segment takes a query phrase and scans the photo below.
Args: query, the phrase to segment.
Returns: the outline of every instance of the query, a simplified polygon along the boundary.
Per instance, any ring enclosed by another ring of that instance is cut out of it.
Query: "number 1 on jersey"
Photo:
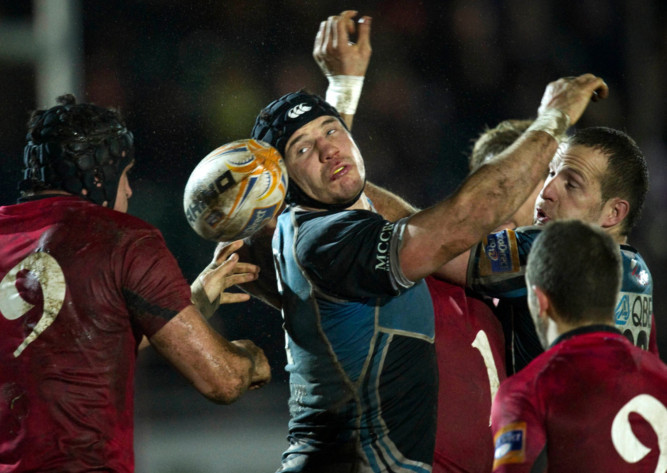
[[[471,345],[479,351],[483,359],[487,372],[490,390],[490,397],[492,402],[499,387],[499,380],[497,368],[495,362],[488,338],[486,334],[482,329],[477,334]],[[491,425],[490,420],[488,425]]]

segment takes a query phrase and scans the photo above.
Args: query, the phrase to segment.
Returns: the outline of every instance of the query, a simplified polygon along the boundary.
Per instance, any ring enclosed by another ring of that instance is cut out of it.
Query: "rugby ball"
[[[245,139],[232,142],[219,147],[202,159],[192,172],[185,187],[183,202],[185,215],[190,226],[203,238],[213,241],[230,241],[247,237],[259,230],[277,214],[283,204],[288,184],[287,173],[283,159],[279,152],[267,143],[252,139]]]

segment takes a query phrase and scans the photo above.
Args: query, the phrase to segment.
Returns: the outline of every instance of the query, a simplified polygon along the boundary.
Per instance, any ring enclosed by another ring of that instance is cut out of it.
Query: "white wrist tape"
[[[546,108],[541,110],[538,116],[529,127],[526,131],[542,131],[547,133],[559,142],[563,139],[570,124],[570,119],[567,114],[556,108]]]
[[[214,301],[210,301],[207,295],[204,287],[201,281],[201,277],[198,277],[191,286],[191,301],[207,320],[211,317],[219,307],[221,303],[219,296]]]
[[[364,80],[364,76],[334,75],[328,75],[329,86],[326,93],[326,101],[337,109],[340,114],[355,114],[357,106],[362,90]]]

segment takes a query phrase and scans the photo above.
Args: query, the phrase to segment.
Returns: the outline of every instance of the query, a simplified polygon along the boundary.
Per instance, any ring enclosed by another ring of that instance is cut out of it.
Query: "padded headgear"
[[[29,191],[55,189],[78,195],[101,206],[106,201],[108,207],[113,208],[122,171],[134,160],[133,134],[127,130],[117,112],[91,104],[76,104],[73,96],[67,95],[58,99],[62,104],[46,110],[34,112],[29,124],[27,143],[24,149],[24,178],[19,184],[19,191]]]
[[[301,127],[322,116],[332,116],[338,119],[347,130],[347,128],[338,111],[331,105],[319,96],[302,91],[287,94],[272,102],[261,111],[256,120],[251,133],[252,138],[266,142],[278,150],[283,157],[285,157],[285,147],[291,136]],[[288,204],[297,205],[303,205],[316,208],[331,210],[339,210],[347,208],[357,200],[363,191],[363,187],[359,194],[348,202],[337,204],[329,204],[318,201],[306,194],[293,180],[289,178],[289,183],[285,200]]]

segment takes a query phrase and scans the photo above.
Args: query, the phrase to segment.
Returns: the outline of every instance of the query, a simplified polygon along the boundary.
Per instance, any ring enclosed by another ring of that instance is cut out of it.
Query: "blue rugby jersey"
[[[541,231],[541,227],[533,226],[512,230],[508,229],[488,235],[483,241],[472,249],[468,269],[467,284],[477,294],[499,299],[496,312],[503,325],[506,343],[506,357],[508,374],[513,374],[527,365],[531,360],[544,351],[540,343],[527,306],[524,275],[528,255],[535,239]],[[653,280],[647,265],[637,250],[628,245],[620,245],[623,267],[622,283],[615,314],[616,326],[634,345],[658,354],[652,303]]]
[[[286,336],[287,370],[290,374],[290,400],[289,447],[284,454],[281,471],[430,472],[434,448],[437,396],[437,369],[433,343],[434,333],[433,306],[424,280],[414,285],[403,277],[398,264],[398,253],[405,222],[392,223],[369,211],[303,212],[290,208],[279,217],[273,242]]]

